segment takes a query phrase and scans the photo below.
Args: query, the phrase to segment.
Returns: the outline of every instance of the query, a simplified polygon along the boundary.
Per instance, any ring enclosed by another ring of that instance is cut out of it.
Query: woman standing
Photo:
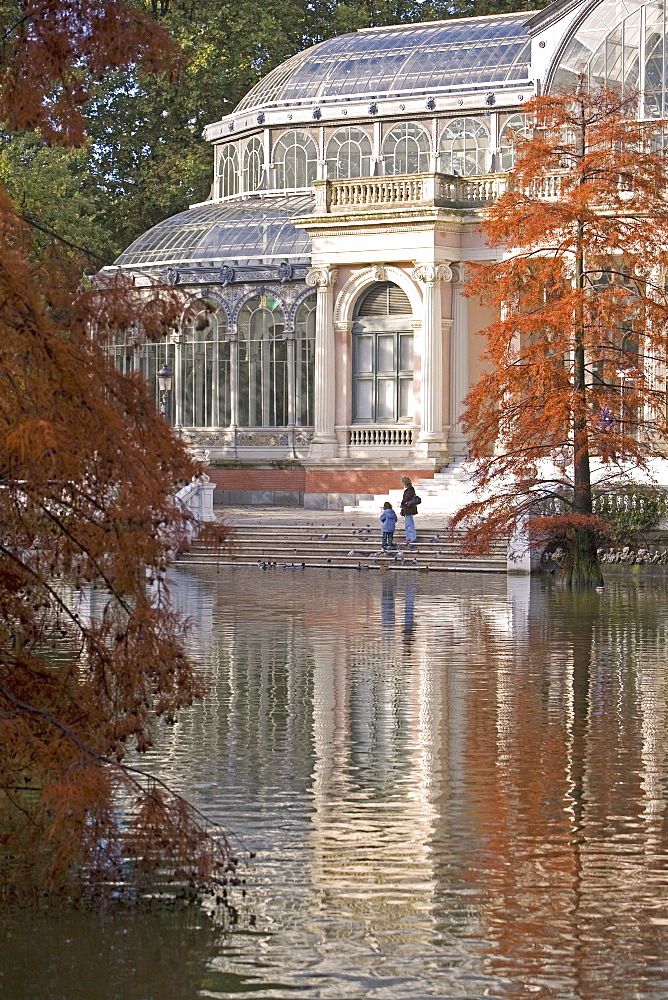
[[[411,544],[417,542],[417,537],[414,522],[414,516],[417,511],[417,505],[411,502],[415,499],[416,494],[410,478],[406,476],[400,480],[405,487],[401,503],[400,514],[405,518],[405,529],[406,543]]]

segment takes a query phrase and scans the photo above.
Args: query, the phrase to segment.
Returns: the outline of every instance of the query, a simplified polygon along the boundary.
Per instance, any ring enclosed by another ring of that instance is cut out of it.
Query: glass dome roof
[[[531,12],[512,14],[368,29],[332,38],[294,56],[273,70],[244,97],[238,106],[237,111],[303,102],[318,102],[360,96],[408,95],[412,93],[430,93],[446,88],[527,80],[530,55],[530,39],[525,23]]]
[[[309,258],[311,241],[304,231],[296,229],[290,220],[294,217],[311,213],[315,204],[312,196],[299,196],[282,198],[254,196],[247,199],[198,206],[161,222],[138,238],[115,262],[117,266],[170,266],[236,260],[245,262],[260,259],[266,264],[273,259]]]

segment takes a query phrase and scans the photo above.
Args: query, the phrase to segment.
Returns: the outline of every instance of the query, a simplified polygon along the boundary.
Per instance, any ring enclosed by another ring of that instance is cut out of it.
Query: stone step
[[[507,569],[506,545],[503,541],[495,544],[489,556],[468,557],[461,552],[457,538],[445,538],[442,520],[423,522],[419,542],[413,547],[408,547],[400,530],[395,533],[396,547],[388,553],[381,550],[381,525],[374,516],[368,519],[361,518],[333,523],[320,523],[309,521],[289,524],[265,523],[237,523],[231,525],[231,545],[221,550],[196,541],[179,556],[179,562],[194,565],[241,565],[285,569],[318,568],[341,569],[410,569],[427,571],[505,573]]]
[[[401,562],[377,564],[368,561],[352,562],[331,562],[310,560],[306,559],[299,562],[276,562],[269,567],[266,561],[218,558],[213,554],[197,558],[193,556],[180,556],[178,560],[179,564],[196,565],[211,565],[224,566],[228,565],[256,567],[262,569],[285,569],[296,570],[310,568],[360,570],[380,570],[389,571],[410,570],[430,572],[450,572],[507,573],[506,562],[473,564],[469,562],[453,563],[455,562],[441,563],[432,562],[414,564],[410,562],[402,563]]]

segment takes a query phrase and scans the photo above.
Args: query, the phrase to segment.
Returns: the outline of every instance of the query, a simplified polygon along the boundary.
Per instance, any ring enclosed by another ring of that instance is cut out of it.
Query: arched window
[[[138,345],[138,364],[139,370],[145,378],[154,397],[157,408],[161,403],[157,378],[158,371],[166,364],[173,373],[175,369],[175,343],[170,339],[164,337],[156,341],[146,342]],[[174,421],[174,391],[169,393],[169,409],[168,416],[170,420]]]
[[[269,295],[255,296],[246,302],[240,313],[238,329],[238,356],[239,422],[244,427],[263,427],[286,426],[288,422],[288,395],[287,342],[282,338],[284,327],[284,318],[279,303]]]
[[[501,130],[499,143],[500,153],[500,169],[507,172],[513,168],[515,160],[515,141],[517,137],[528,138],[530,135],[529,116],[524,114],[517,114],[512,116],[506,121]]]
[[[224,198],[238,193],[238,157],[236,148],[233,144],[229,143],[222,146],[218,155],[218,198]]]
[[[295,329],[295,423],[299,426],[312,426],[314,422],[314,382],[316,297],[312,296],[301,303],[297,311]]]
[[[243,160],[243,185],[245,191],[255,191],[259,187],[262,180],[264,161],[264,153],[262,141],[257,137],[253,137],[247,143],[244,151]]]
[[[273,156],[276,174],[276,188],[283,189],[304,188],[309,186],[316,180],[317,147],[313,138],[303,131],[292,131],[282,135],[276,143]]]
[[[430,141],[428,133],[418,124],[409,122],[395,126],[384,139],[383,150],[384,174],[389,175],[409,174],[428,172],[430,165]]]
[[[410,303],[402,289],[390,282],[382,282],[373,286],[361,296],[356,308],[356,320],[353,327],[353,421],[369,423],[388,423],[413,420],[413,336],[409,324],[412,314]]]
[[[448,174],[466,175],[487,173],[489,166],[488,162],[490,141],[489,132],[484,123],[477,119],[465,117],[452,120],[445,127],[442,133],[440,145],[441,172]]]
[[[351,127],[340,129],[331,137],[327,146],[327,175],[330,180],[346,178],[370,177],[371,147],[371,142],[368,134],[359,128]]]
[[[203,301],[196,305],[187,318],[184,329],[184,341],[181,346],[181,386],[182,400],[181,419],[184,426],[203,427],[217,427],[228,426],[230,422],[230,343],[225,339],[226,327],[225,316],[215,303]]]

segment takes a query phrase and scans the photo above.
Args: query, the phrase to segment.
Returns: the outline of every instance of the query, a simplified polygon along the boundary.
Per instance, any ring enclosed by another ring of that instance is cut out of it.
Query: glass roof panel
[[[524,23],[528,16],[527,11],[502,16],[473,18],[397,27],[369,29],[332,38],[296,55],[272,71],[252,89],[240,103],[238,110],[336,98],[342,95],[376,96],[409,91],[425,92],[459,85],[527,79],[530,50],[529,35]]]
[[[128,266],[184,265],[195,261],[212,262],[236,260],[245,261],[263,258],[309,257],[310,251],[310,239],[304,231],[295,229],[291,217],[309,214],[313,210],[314,200],[310,195],[289,198],[255,197],[238,201],[196,207],[162,222],[141,236],[117,258],[116,264]]]

